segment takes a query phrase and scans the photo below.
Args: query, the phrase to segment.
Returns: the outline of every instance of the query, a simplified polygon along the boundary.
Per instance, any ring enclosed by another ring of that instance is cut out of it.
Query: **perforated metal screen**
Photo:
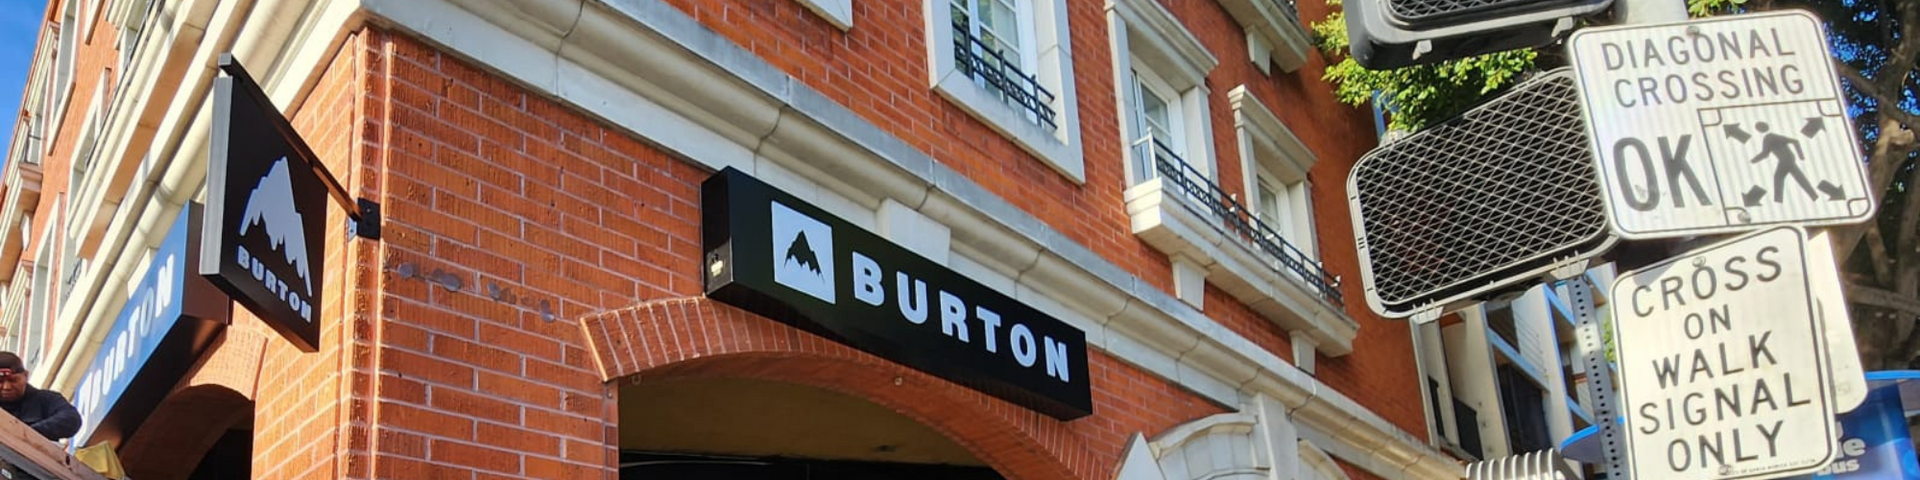
[[[1541,74],[1502,96],[1453,119],[1366,154],[1350,173],[1349,192],[1362,263],[1362,277],[1370,306],[1383,315],[1402,318],[1427,307],[1444,306],[1545,274],[1555,266],[1601,253],[1612,244],[1570,68]]]
[[[1417,22],[1493,9],[1505,9],[1549,2],[1547,0],[1386,0],[1394,16],[1406,22]]]

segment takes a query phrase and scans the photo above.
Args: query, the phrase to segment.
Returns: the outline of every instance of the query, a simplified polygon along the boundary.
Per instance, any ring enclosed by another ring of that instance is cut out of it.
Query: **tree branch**
[[[1880,83],[1863,75],[1852,66],[1836,60],[1835,65],[1836,69],[1843,78],[1847,79],[1856,91],[1875,100],[1879,107],[1877,113],[1885,117],[1890,118],[1910,127],[1920,127],[1920,118],[1899,108],[1901,98],[1889,95]],[[1904,75],[1899,76],[1900,84],[1895,87],[1896,91],[1904,89]]]
[[[1892,261],[1887,250],[1883,234],[1877,222],[1869,220],[1866,224],[1865,241],[1868,249],[1870,268],[1873,275],[1873,281],[1878,285],[1885,287],[1891,287],[1894,281],[1892,267]]]
[[[1871,149],[1868,166],[1868,182],[1875,202],[1883,197],[1892,184],[1902,162],[1895,159],[1902,159],[1915,148],[1915,136],[1912,130],[1902,127],[1898,120],[1884,115],[1880,118],[1880,135]],[[1876,222],[1870,221],[1834,229],[1834,248],[1840,264],[1844,265],[1854,253],[1859,240]]]

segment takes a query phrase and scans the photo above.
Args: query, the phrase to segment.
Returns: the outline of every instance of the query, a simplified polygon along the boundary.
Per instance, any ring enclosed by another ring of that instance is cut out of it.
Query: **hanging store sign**
[[[730,167],[712,176],[702,184],[706,292],[708,296],[1064,420],[1090,415],[1092,408],[1084,332]]]
[[[82,418],[82,426],[70,444],[75,447],[91,444],[97,439],[107,441],[121,440],[134,429],[187,372],[208,344],[218,326],[227,323],[230,306],[224,294],[201,277],[187,273],[197,258],[198,235],[194,230],[202,207],[191,203],[181,213],[162,243],[154,251],[144,274],[127,295],[126,301],[73,394],[73,403]]]
[[[252,81],[228,76],[215,79],[213,127],[207,183],[207,219],[198,271],[305,352],[317,351],[325,252],[324,224],[327,220],[328,187],[315,168],[318,160],[297,133]]]

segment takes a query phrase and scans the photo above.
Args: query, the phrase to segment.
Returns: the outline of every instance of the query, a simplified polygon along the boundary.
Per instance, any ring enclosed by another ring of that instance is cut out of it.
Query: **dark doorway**
[[[192,480],[218,480],[252,478],[250,471],[252,457],[253,433],[250,429],[246,430],[229,430],[214,444],[200,460],[197,467],[188,478]]]

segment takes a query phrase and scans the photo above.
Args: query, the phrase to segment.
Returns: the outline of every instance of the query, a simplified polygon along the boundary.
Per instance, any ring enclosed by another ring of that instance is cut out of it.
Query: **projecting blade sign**
[[[1848,118],[1820,21],[1805,12],[1790,11],[1716,18],[1673,24],[1585,29],[1575,33],[1569,42],[1612,225],[1622,237],[1634,239],[1676,237],[1742,231],[1760,226],[1786,224],[1813,226],[1858,223],[1871,217],[1876,206],[1867,187],[1862,152]]]

